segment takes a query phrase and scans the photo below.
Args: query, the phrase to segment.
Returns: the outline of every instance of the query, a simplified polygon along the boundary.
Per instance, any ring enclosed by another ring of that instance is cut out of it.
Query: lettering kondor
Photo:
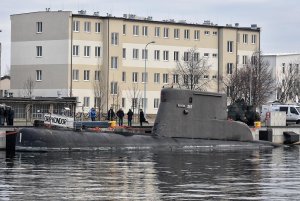
[[[66,124],[68,120],[66,118],[58,117],[47,115],[44,116],[45,120],[44,118],[45,122],[46,122],[63,125],[67,125]]]

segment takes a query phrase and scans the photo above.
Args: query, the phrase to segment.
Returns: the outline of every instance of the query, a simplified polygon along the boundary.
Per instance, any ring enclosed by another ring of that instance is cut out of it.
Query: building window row
[[[154,60],[159,61],[161,58],[161,51],[162,53],[162,57],[163,61],[169,61],[170,59],[170,51],[166,50],[160,51],[162,50],[154,50]],[[133,48],[132,51],[132,59],[136,60],[140,58],[139,54],[140,50],[135,48]],[[173,54],[173,60],[175,61],[179,61],[180,59],[180,52],[178,51],[174,51]],[[143,60],[148,59],[148,50],[142,49],[142,58]],[[199,61],[200,57],[200,53],[196,52],[193,56],[194,61]],[[125,59],[127,58],[127,50],[128,49],[124,48],[122,50],[122,58]],[[184,52],[184,56],[183,57],[184,61],[188,61],[190,56],[189,53],[190,52]],[[210,57],[210,53],[205,53],[202,55],[206,58]],[[212,53],[212,56],[213,58],[217,58],[217,53]]]
[[[162,78],[162,83],[164,84],[169,84],[169,74],[167,73],[154,73],[153,76],[153,83],[158,84],[160,84],[161,82],[161,76]],[[131,77],[132,84],[133,83],[138,83],[140,79],[139,77],[140,73],[138,72],[132,72]],[[141,75],[141,82],[143,83],[148,82],[148,73],[142,72]],[[173,74],[172,77],[172,82],[170,83],[178,83],[179,81],[179,74]],[[126,82],[127,78],[127,74],[124,70],[122,73],[122,82]],[[208,79],[209,77],[209,75],[203,75],[202,77],[200,76],[196,77],[198,78],[194,80],[196,81],[194,82],[198,83],[198,79],[202,78],[204,79]],[[229,71],[228,75],[232,73],[233,64],[230,65],[232,66],[226,66],[228,67],[227,71]],[[182,76],[183,80],[187,80],[185,75]],[[215,79],[216,79],[216,75],[213,75],[212,78]]]
[[[83,24],[83,28],[84,32],[90,33],[92,29],[91,24],[91,22],[87,21],[86,20]],[[73,31],[76,32],[80,32],[80,21],[76,20],[74,20],[73,23]],[[101,23],[99,22],[95,22],[94,27],[95,34],[96,33],[100,33],[101,31]]]
[[[157,37],[170,38],[170,35],[173,34],[174,39],[180,39],[180,34],[181,30],[179,28],[175,28],[173,33],[170,33],[170,28],[166,27],[160,28],[162,27],[155,27],[154,30],[154,36]],[[191,33],[191,30],[189,29],[184,29],[183,32],[183,38],[186,39],[190,39],[192,36],[194,40],[200,40],[200,30],[193,30],[195,31]],[[133,30],[132,32],[134,36],[139,36],[140,34],[140,26],[138,25],[133,25]],[[148,36],[149,29],[148,26],[142,26],[142,36]],[[122,32],[123,30],[123,35],[126,35],[127,31],[126,30],[127,27],[125,23],[123,26]],[[205,36],[206,35],[210,35],[210,31],[204,31]],[[217,35],[217,32],[215,31],[214,30],[213,35]],[[190,35],[193,34],[193,36]]]
[[[131,98],[131,103],[130,108],[136,108],[138,107],[143,108],[144,102],[145,102],[147,106],[148,99],[146,97],[146,101],[143,99],[145,98]],[[158,109],[160,103],[160,99],[158,98],[154,98],[153,101],[153,107],[154,109]],[[126,98],[122,98],[121,103],[121,107],[124,108],[126,107]],[[113,93],[112,95],[114,95]]]
[[[78,45],[73,45],[72,54],[74,56],[80,56],[80,46]],[[86,57],[90,57],[91,55],[91,46],[84,46],[84,52],[83,56]],[[101,57],[101,48],[102,50],[101,46],[95,46],[94,52],[94,56],[97,57]]]
[[[244,44],[248,44],[250,39],[248,39],[248,35],[250,34],[242,34],[242,40]],[[251,42],[252,44],[256,44],[257,39],[257,35],[253,34],[251,36]]]
[[[72,80],[75,81],[79,81],[80,79],[80,70],[78,69],[73,69],[72,72]],[[89,70],[83,70],[83,81],[88,81],[92,80],[90,78],[91,71]],[[95,70],[97,71],[94,71],[94,79],[95,81],[99,81],[100,79],[101,72],[99,70]]]

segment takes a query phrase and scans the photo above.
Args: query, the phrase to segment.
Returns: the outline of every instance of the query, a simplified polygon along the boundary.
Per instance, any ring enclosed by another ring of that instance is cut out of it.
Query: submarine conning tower
[[[196,91],[170,88],[166,88],[161,90],[161,101],[152,131],[153,134],[161,137],[184,138],[191,138],[225,140],[248,141],[253,141],[253,137],[250,129],[245,123],[227,120],[227,116],[226,95],[218,93]]]

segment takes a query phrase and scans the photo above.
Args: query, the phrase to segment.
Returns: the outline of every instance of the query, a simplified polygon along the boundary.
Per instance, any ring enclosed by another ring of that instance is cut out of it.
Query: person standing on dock
[[[4,126],[5,120],[5,110],[4,106],[1,105],[0,108],[0,126]]]
[[[96,112],[95,108],[91,108],[90,113],[89,111],[89,115],[92,121],[95,121],[96,117]]]
[[[148,123],[148,121],[146,121],[143,110],[141,108],[140,110],[139,116],[140,118],[140,125],[142,128],[142,123],[144,122]]]
[[[118,118],[119,122],[119,126],[123,126],[123,121],[124,115],[125,115],[123,110],[122,109],[121,107],[117,112],[116,114]]]
[[[115,114],[112,107],[111,106],[110,110],[109,110],[107,115],[108,115],[107,119],[110,121],[113,121],[115,117]]]
[[[128,113],[127,111],[128,121],[128,126],[132,127],[130,126],[132,126],[132,121],[133,113],[131,109],[129,109]]]
[[[9,126],[13,126],[14,114],[14,110],[11,109],[11,107],[8,107],[7,110],[7,115],[6,113],[7,117],[6,116],[7,120],[7,125]]]

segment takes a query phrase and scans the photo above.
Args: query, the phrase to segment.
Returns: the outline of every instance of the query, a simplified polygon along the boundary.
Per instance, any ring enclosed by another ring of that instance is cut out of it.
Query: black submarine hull
[[[233,148],[243,149],[247,148],[256,149],[263,147],[273,147],[273,145],[267,142],[255,141],[252,133],[249,127],[244,123],[227,120],[226,104],[227,98],[225,94],[222,94],[169,88],[161,90],[161,101],[151,134],[150,135],[131,133],[126,131],[118,132],[116,130],[113,132],[93,132],[85,130],[80,131],[69,129],[28,128],[20,129],[15,138],[15,146],[12,147],[18,150],[34,150],[38,151],[59,150],[82,150],[86,149],[90,150],[97,149],[163,149],[167,150],[174,149],[210,149],[214,148],[219,149],[235,149]]]
[[[237,141],[212,140],[206,139],[177,138],[173,138],[151,135],[123,133],[107,133],[101,132],[79,131],[55,129],[35,128],[21,128],[16,136],[16,142],[15,147],[16,151],[60,151],[64,150],[68,151],[79,150],[95,150],[128,149],[136,150],[151,149],[169,150],[180,149],[250,149],[271,148],[275,146],[272,143],[256,141],[251,141],[247,142]]]

